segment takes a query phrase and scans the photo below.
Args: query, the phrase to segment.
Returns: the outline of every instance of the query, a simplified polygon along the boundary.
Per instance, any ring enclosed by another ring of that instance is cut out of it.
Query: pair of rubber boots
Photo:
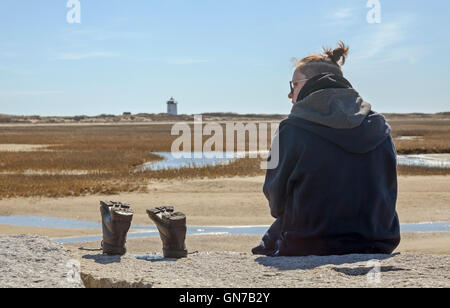
[[[129,204],[118,202],[106,201],[100,201],[100,209],[102,218],[103,238],[102,244],[103,252],[109,255],[124,255],[126,252],[126,237],[131,225],[133,214]],[[185,243],[186,233],[187,229],[186,224],[186,217],[183,213],[175,212],[173,206],[165,206],[146,210],[147,214],[157,227],[163,244],[163,254],[165,258],[185,258],[188,254]]]

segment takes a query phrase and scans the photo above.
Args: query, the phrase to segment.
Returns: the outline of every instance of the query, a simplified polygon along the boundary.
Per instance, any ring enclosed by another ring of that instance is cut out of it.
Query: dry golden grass
[[[422,176],[441,175],[450,175],[450,168],[434,168],[415,166],[411,166],[399,165],[398,168],[398,175],[403,176]]]
[[[0,166],[2,171],[7,172],[18,172],[26,170],[47,170],[51,171],[70,170],[85,170],[102,172],[106,171],[113,172],[126,172],[141,165],[146,162],[158,160],[159,157],[148,152],[140,151],[123,151],[88,150],[84,151],[65,151],[43,152],[24,152],[19,154],[12,152],[5,152],[0,154]]]
[[[137,179],[121,176],[112,176],[103,174],[81,175],[24,175],[18,174],[16,175],[0,175],[0,198],[29,197],[39,196],[46,197],[56,197],[77,196],[91,194],[115,194],[122,192],[144,191],[145,189]]]
[[[51,151],[21,152],[0,152],[0,198],[42,196],[53,197],[76,196],[90,194],[115,194],[120,192],[145,191],[148,180],[155,179],[187,178],[206,177],[212,178],[224,176],[251,175],[261,174],[258,160],[243,159],[227,165],[194,169],[134,172],[144,163],[162,159],[151,152],[170,152],[172,142],[177,136],[171,136],[170,131],[172,126],[163,124],[149,125],[107,126],[98,125],[73,127],[63,126],[52,126],[4,127],[0,129],[0,144],[30,144],[37,145],[44,144],[48,145],[45,149]],[[54,171],[57,175],[33,174],[22,174],[29,171]],[[58,174],[58,171],[88,171],[88,174]]]
[[[154,179],[193,178],[205,177],[210,178],[233,176],[248,176],[265,174],[260,168],[258,159],[241,159],[228,165],[193,169],[135,172],[136,168],[146,162],[160,160],[151,152],[168,152],[175,137],[170,135],[171,125],[162,124],[151,125],[124,125],[58,126],[34,126],[16,127],[12,126],[0,128],[0,144],[12,144],[49,145],[46,152],[0,152],[0,198],[42,196],[55,197],[76,196],[90,194],[116,194],[120,192],[145,191],[148,181]],[[416,140],[397,140],[396,145],[399,154],[426,153],[450,153],[450,120],[442,119],[435,120],[423,119],[393,119],[390,123],[393,128],[393,136],[418,136],[423,138]],[[441,169],[399,166],[399,175],[450,175],[450,169]],[[55,172],[57,175],[20,174],[30,170]],[[58,174],[58,171],[89,171],[89,174]]]
[[[392,134],[394,138],[402,136],[409,136],[422,137],[415,140],[396,140],[396,147],[399,154],[414,154],[437,153],[450,153],[450,120],[446,119],[427,120],[419,119],[407,119],[405,120],[392,120],[389,122],[392,127]]]
[[[146,191],[148,181],[154,179],[168,179],[213,178],[231,176],[248,176],[259,175],[265,173],[259,167],[259,160],[255,159],[240,159],[228,165],[212,166],[201,168],[189,169],[191,168],[167,170],[135,172],[127,172],[97,173],[85,175],[35,175],[13,174],[0,175],[0,198],[29,197],[37,196],[50,197],[57,197],[78,196],[92,194],[100,194],[111,195],[123,192]]]
[[[0,153],[0,171],[47,170],[53,171],[64,170],[81,170],[98,171],[114,173],[127,173],[146,162],[160,160],[158,156],[151,154],[151,152],[169,150],[171,145],[170,126],[159,125],[152,127],[151,131],[146,127],[119,127],[115,126],[103,127],[92,126],[88,127],[66,127],[62,126],[50,127],[33,127],[1,128],[0,133],[0,144],[16,143],[21,144],[48,144],[47,149],[54,150],[49,152],[34,152],[22,153],[4,152]]]
[[[392,127],[392,136],[395,138],[405,136],[420,137],[412,140],[394,140],[398,154],[416,154],[439,153],[450,153],[450,120],[448,118],[437,118],[433,119],[425,118],[397,118],[389,119],[389,122]],[[440,168],[431,168],[412,166],[398,166],[398,175],[450,175],[450,169]]]
[[[177,137],[170,135],[171,125],[150,125],[138,125],[116,126],[112,125],[106,126],[99,125],[81,126],[50,126],[0,127],[0,144],[43,144],[52,145],[49,149],[60,150],[68,150],[79,151],[94,150],[117,151],[170,151],[171,142]]]

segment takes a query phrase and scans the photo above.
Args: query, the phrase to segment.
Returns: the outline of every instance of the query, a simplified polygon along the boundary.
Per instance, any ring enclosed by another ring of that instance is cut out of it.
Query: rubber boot
[[[130,205],[125,203],[109,201],[100,201],[100,210],[102,218],[103,239],[102,244],[103,253],[110,255],[124,255],[126,252],[126,240],[127,234],[130,228],[133,216],[133,212],[130,208]]]
[[[165,206],[146,210],[149,217],[157,226],[163,245],[163,254],[165,258],[183,258],[187,257],[188,252],[186,248],[185,241],[187,229],[186,224],[186,215],[180,212],[174,212],[174,208],[171,206]]]

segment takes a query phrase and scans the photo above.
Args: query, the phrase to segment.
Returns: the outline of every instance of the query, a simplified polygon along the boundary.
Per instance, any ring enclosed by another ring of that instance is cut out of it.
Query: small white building
[[[172,115],[177,115],[177,103],[172,96],[168,102],[167,100],[167,114]]]

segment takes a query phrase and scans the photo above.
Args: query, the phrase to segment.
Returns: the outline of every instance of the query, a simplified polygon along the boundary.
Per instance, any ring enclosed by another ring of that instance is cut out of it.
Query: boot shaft
[[[100,211],[102,216],[103,242],[102,243],[104,253],[113,254],[124,254],[126,250],[125,246],[127,234],[131,226],[131,222],[133,217],[133,212],[130,208],[130,205],[125,203],[108,201],[101,201]]]
[[[172,258],[181,258],[187,256],[187,251],[185,243],[187,229],[186,224],[186,216],[180,212],[174,212],[173,207],[159,207],[157,208],[146,210],[149,217],[157,226],[163,245],[163,252],[165,257]]]

